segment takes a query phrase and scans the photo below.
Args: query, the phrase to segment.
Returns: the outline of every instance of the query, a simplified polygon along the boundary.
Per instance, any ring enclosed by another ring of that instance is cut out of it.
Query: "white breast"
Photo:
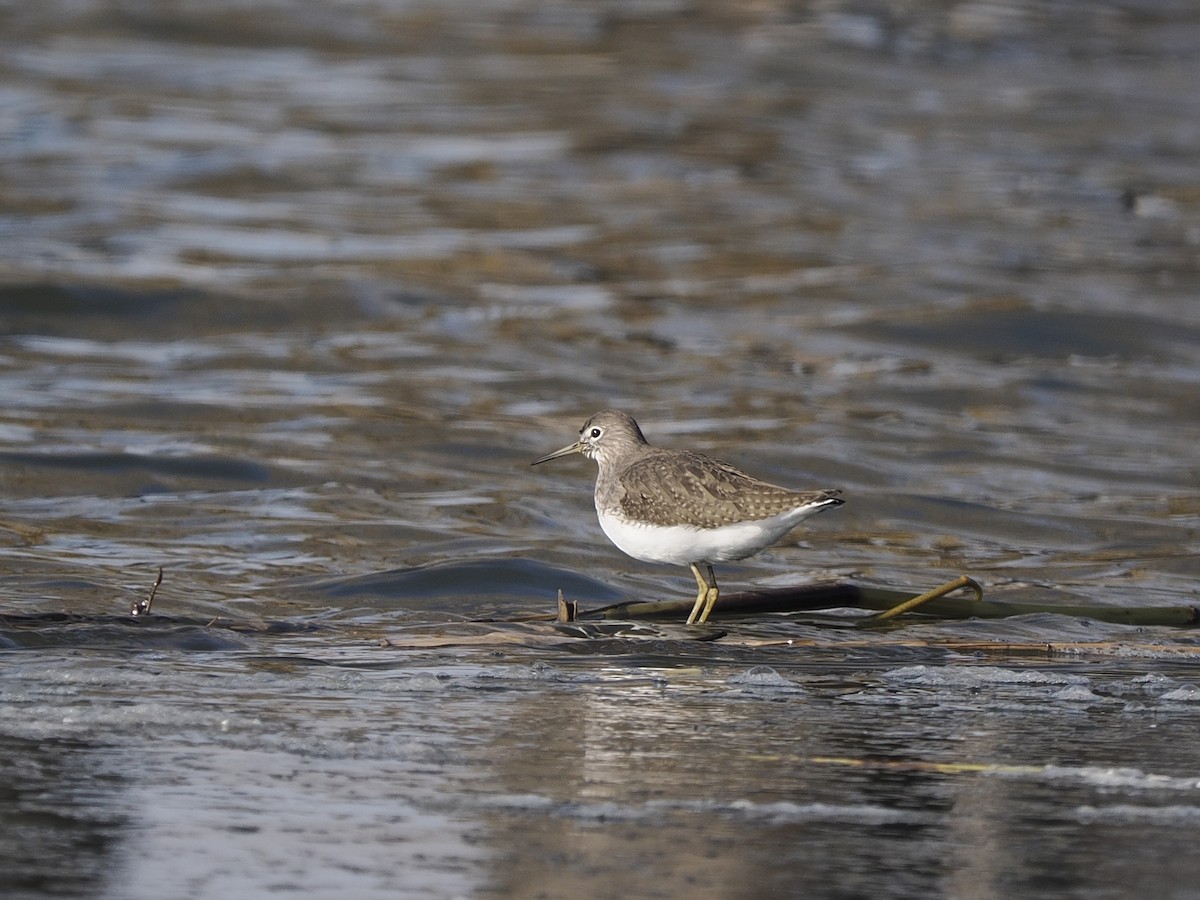
[[[687,526],[664,526],[640,524],[598,509],[598,516],[601,527],[613,544],[630,556],[643,561],[687,565],[693,563],[716,563],[746,558],[772,544],[799,522],[827,504],[822,503],[795,509],[771,518],[749,521],[716,528],[704,529]]]

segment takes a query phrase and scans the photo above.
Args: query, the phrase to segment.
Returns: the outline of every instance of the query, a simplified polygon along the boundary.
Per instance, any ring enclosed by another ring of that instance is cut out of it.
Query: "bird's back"
[[[646,446],[643,452],[617,472],[605,497],[597,495],[597,505],[646,524],[713,529],[744,521],[767,519],[804,507],[841,504],[836,498],[838,491],[795,491],[757,479],[728,464],[699,453]]]

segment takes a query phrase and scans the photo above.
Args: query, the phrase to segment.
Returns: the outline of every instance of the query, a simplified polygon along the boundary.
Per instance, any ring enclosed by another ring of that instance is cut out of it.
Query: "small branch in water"
[[[132,602],[130,610],[130,615],[135,617],[149,614],[154,599],[157,591],[163,580],[163,568],[159,567],[156,580],[150,591],[149,595],[143,600],[136,600]]]
[[[557,600],[557,623],[570,623],[575,621],[578,613],[578,605],[577,601],[567,601],[564,596],[563,591],[559,588]]]
[[[912,610],[932,600],[937,599],[963,587],[970,587],[975,592],[977,601],[983,601],[983,591],[981,586],[967,575],[962,575],[957,578],[923,594],[913,597],[871,617],[867,624],[873,624],[885,621]]]

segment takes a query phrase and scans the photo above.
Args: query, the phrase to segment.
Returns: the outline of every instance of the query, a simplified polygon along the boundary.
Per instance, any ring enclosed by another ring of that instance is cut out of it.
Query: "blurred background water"
[[[1050,613],[1011,621],[924,623],[881,634],[784,614],[720,623],[726,637],[706,643],[674,624],[579,632],[467,621],[550,611],[558,588],[583,604],[688,595],[688,573],[629,560],[603,540],[591,509],[592,466],[578,458],[531,470],[528,461],[568,442],[590,412],[611,405],[635,414],[652,442],[705,450],[784,485],[843,488],[848,501],[754,560],[718,572],[726,589],[833,579],[925,588],[967,571],[996,599],[1132,605],[1195,605],[1200,516],[1200,11],[1185,2],[535,2],[51,1],[0,4],[0,554],[4,567],[0,735],[11,774],[0,796],[0,834],[13,897],[414,896],[1197,896],[1188,860],[1200,826],[1200,702],[1193,632],[1109,626]],[[1030,645],[1107,641],[1087,653],[1030,655]],[[165,571],[150,619],[122,617]]]

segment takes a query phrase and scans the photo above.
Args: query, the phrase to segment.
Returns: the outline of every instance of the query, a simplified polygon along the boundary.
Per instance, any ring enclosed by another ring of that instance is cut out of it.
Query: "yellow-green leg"
[[[687,620],[687,624],[705,623],[718,598],[718,589],[714,572],[711,565],[706,566],[708,581],[703,577],[697,565],[693,563],[690,567],[698,585],[698,595],[693,608]]]

